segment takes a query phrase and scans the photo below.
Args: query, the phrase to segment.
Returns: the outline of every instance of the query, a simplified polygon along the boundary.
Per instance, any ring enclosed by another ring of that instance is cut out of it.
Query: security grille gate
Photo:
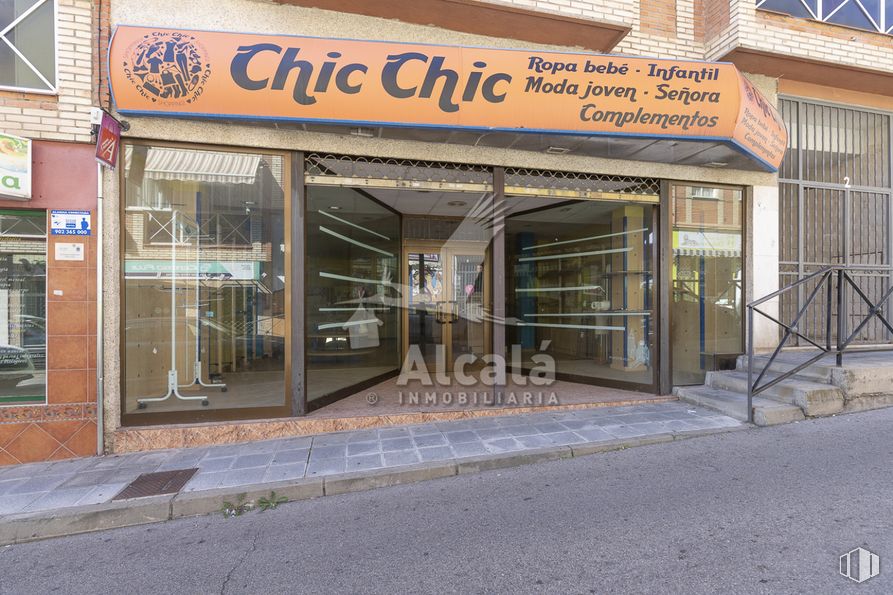
[[[893,281],[893,221],[891,173],[893,167],[891,115],[786,98],[780,101],[781,111],[789,130],[789,147],[780,171],[779,238],[780,260],[780,286],[784,287],[828,265],[843,264],[859,267],[852,273],[870,299],[877,303]],[[804,335],[820,339],[826,339],[826,298],[823,293],[810,305],[799,327]],[[806,283],[796,291],[783,293],[779,306],[782,320],[793,320],[815,287]],[[855,343],[874,344],[893,340],[888,330],[876,318],[863,328]],[[848,328],[853,328],[869,313],[867,304],[851,288],[845,298],[850,306]],[[831,325],[832,339],[836,340],[836,321]]]

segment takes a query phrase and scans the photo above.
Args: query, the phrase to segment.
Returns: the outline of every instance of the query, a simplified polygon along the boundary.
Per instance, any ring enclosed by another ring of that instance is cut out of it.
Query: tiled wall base
[[[0,466],[35,462],[50,461],[94,455],[97,449],[96,420],[96,408],[94,404],[69,404],[28,407],[0,407]]]
[[[549,406],[474,409],[451,411],[329,418],[296,418],[269,420],[252,422],[200,424],[158,427],[124,428],[113,433],[111,449],[113,453],[120,453],[159,449],[192,447],[256,441],[330,432],[423,423],[480,417],[590,408],[594,407],[636,405],[677,400],[671,396],[656,396],[652,398],[638,398],[634,400]]]

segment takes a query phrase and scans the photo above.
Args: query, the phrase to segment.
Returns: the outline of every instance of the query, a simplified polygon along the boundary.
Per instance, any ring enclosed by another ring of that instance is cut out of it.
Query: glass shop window
[[[223,418],[254,418],[287,415],[286,369],[288,358],[286,311],[286,201],[284,157],[276,155],[133,145],[125,147],[125,176],[123,225],[124,273],[124,309],[122,313],[124,384],[123,411],[125,424],[189,421]]]
[[[507,353],[519,345],[524,362],[529,361],[545,344],[556,365],[556,372],[571,381],[589,383],[594,380],[649,388],[654,382],[653,354],[656,328],[654,321],[654,241],[652,206],[626,202],[585,200],[561,201],[545,197],[512,197],[505,227],[506,249],[505,277],[507,289],[506,318],[517,322],[506,327]]]
[[[671,193],[672,219],[672,300],[670,310],[671,333],[672,375],[674,385],[702,384],[708,371],[733,368],[737,355],[743,352],[743,316],[744,298],[743,275],[743,191],[735,188],[708,188],[674,184]]]
[[[41,404],[46,403],[46,213],[42,211],[0,211],[0,318],[6,322],[0,325],[0,405],[18,405]]]

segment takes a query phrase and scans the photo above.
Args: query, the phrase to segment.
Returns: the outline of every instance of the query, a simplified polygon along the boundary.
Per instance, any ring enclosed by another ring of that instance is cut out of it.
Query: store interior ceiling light
[[[546,154],[550,154],[559,155],[569,153],[571,149],[564,147],[550,146],[545,149]]]
[[[461,201],[456,200],[452,201],[448,201],[447,204],[449,206],[458,207],[467,205],[467,201]]]
[[[366,138],[375,138],[375,129],[366,127],[357,127],[352,129],[351,129],[350,133],[355,136]]]
[[[705,164],[704,163],[704,167],[719,168],[723,168],[725,167],[729,164],[725,162],[709,162]]]

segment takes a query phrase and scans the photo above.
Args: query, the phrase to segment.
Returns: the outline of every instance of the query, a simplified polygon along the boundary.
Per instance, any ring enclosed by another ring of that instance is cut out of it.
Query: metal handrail
[[[803,284],[818,276],[823,274],[830,270],[833,270],[833,266],[827,266],[822,269],[804,277],[768,295],[751,302],[747,306],[748,308],[757,306],[783,294],[802,284]]]
[[[877,270],[881,267],[866,265],[829,265],[770,294],[747,304],[747,353],[748,359],[747,382],[747,417],[749,422],[753,422],[753,397],[798,373],[830,353],[836,353],[836,366],[842,366],[844,353],[863,329],[875,317],[893,334],[893,326],[882,313],[884,307],[893,295],[893,282],[877,304],[873,303],[855,281],[850,273],[856,271]],[[784,329],[784,335],[754,381],[754,343],[753,339],[754,313],[758,313]],[[782,373],[770,381],[760,384],[785,344],[794,335],[820,350],[818,354],[797,366]],[[784,323],[758,308],[763,304],[816,279],[820,279],[790,324]],[[821,345],[801,332],[800,321],[823,288],[827,291],[825,310],[825,344]],[[870,310],[851,333],[847,336],[846,322],[851,314],[848,308],[845,290],[847,283],[868,306]],[[837,293],[837,340],[832,346],[833,294],[835,278]],[[893,349],[893,345],[885,348],[860,349],[864,352]]]

